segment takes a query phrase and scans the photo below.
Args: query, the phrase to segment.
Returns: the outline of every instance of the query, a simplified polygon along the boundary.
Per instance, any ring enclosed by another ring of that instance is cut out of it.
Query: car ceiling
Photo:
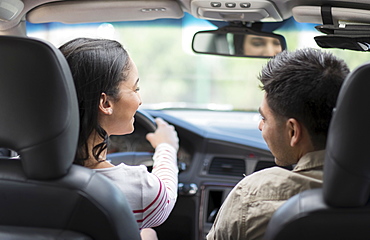
[[[46,0],[0,0],[0,35],[25,35],[25,20],[34,23],[56,22],[69,23],[104,22],[148,20],[167,18],[181,18],[186,12],[198,18],[220,21],[267,22],[280,22],[293,16],[298,22],[322,23],[321,16],[321,6],[326,5],[334,7],[332,13],[334,19],[370,23],[370,1],[366,0],[258,0],[158,0],[149,1],[135,0],[131,1],[119,0],[110,1],[86,0],[68,0],[64,1]]]

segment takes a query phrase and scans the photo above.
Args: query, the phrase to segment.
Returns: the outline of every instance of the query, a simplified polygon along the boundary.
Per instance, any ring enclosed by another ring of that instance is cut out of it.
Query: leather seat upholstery
[[[0,158],[0,238],[12,239],[42,239],[140,239],[139,230],[131,210],[122,192],[108,179],[92,170],[72,164],[76,150],[78,137],[79,119],[77,100],[71,73],[65,59],[58,49],[46,42],[29,38],[5,36],[0,36],[0,147],[14,150],[21,156],[17,159],[4,157]]]
[[[266,240],[293,239],[365,239],[370,236],[370,206],[369,202],[370,194],[370,160],[369,156],[370,120],[370,111],[368,107],[370,100],[370,62],[355,69],[347,78],[340,92],[329,130],[324,167],[324,179],[323,188],[305,191],[291,198],[278,209],[273,216],[268,226],[265,236]]]

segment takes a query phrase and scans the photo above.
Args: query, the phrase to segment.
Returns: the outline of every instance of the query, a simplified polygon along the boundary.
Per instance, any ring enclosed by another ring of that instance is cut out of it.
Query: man
[[[267,63],[259,77],[262,84],[262,89],[265,93],[259,110],[262,117],[259,125],[262,135],[275,158],[276,164],[280,166],[296,165],[292,171],[277,167],[265,169],[247,176],[236,185],[223,204],[208,235],[206,240],[221,239],[261,239],[272,215],[285,201],[294,195],[307,189],[320,188],[322,184],[326,139],[332,112],[341,86],[349,71],[348,67],[343,61],[328,53],[313,49],[303,49],[293,52],[282,52]]]

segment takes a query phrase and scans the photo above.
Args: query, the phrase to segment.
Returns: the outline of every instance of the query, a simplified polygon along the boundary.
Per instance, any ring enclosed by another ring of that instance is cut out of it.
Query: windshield
[[[58,47],[67,41],[79,37],[93,37],[114,39],[122,43],[127,50],[139,69],[140,81],[140,91],[143,102],[142,108],[160,109],[167,108],[195,108],[219,110],[235,110],[256,111],[260,104],[263,94],[259,87],[258,74],[268,59],[213,56],[193,53],[191,49],[191,43],[194,33],[198,31],[216,29],[216,26],[207,21],[194,18],[186,13],[182,19],[174,20],[161,20],[137,22],[102,23],[68,25],[59,23],[37,24],[27,23],[28,36],[41,38],[49,41]],[[313,24],[297,23],[292,19],[281,28],[277,29],[275,33],[285,36],[287,43],[288,50],[305,47],[319,48],[313,38],[321,34],[315,30]],[[370,56],[366,53],[343,50],[327,50],[346,60],[351,69],[366,61]]]

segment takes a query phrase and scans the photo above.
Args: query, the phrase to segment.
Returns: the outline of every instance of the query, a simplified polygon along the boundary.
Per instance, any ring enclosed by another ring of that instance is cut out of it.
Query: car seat
[[[370,124],[370,112],[368,107],[370,99],[369,91],[370,87],[370,62],[360,66],[350,73],[343,85],[340,92],[329,129],[324,167],[324,180],[322,189],[307,190],[291,198],[276,211],[270,221],[265,234],[265,240],[316,239],[367,239],[370,235],[370,207],[369,203],[370,189],[370,167],[369,150]]]
[[[19,158],[0,157],[0,239],[110,239],[140,239],[138,226],[124,195],[110,180],[90,169],[72,164],[75,154],[78,140],[79,118],[77,100],[71,73],[65,59],[58,49],[44,41],[24,37],[0,36],[0,147],[13,150],[19,154]]]

